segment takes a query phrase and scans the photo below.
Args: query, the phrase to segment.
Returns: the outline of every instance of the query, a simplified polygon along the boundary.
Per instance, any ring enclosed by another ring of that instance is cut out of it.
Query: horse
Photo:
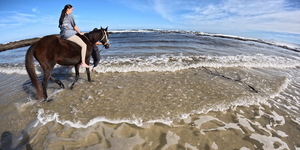
[[[72,89],[74,85],[78,80],[79,76],[79,69],[81,62],[81,47],[77,44],[68,40],[62,39],[55,35],[49,35],[42,38],[35,43],[31,45],[27,51],[25,58],[25,64],[26,70],[36,90],[36,94],[39,102],[40,103],[44,97],[44,101],[48,101],[47,88],[48,83],[49,79],[53,81],[58,84],[61,88],[65,88],[64,84],[59,80],[54,78],[51,74],[54,67],[57,64],[65,66],[75,66],[75,79],[70,88]],[[83,34],[85,35],[76,34],[87,44],[86,59],[86,64],[90,65],[89,64],[92,51],[93,47],[98,40],[103,44],[106,49],[108,49],[110,45],[109,40],[108,27],[100,29],[95,28],[93,31]],[[43,71],[43,75],[42,88],[36,73],[34,63],[34,58],[38,61]],[[87,77],[89,82],[91,82],[90,72],[89,68],[86,68]]]

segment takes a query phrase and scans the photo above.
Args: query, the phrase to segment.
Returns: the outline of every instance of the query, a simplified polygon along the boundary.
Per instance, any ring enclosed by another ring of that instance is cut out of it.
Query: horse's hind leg
[[[43,60],[45,61],[41,61],[40,64],[43,70],[44,74],[44,78],[42,84],[43,91],[44,97],[44,101],[50,101],[52,100],[47,100],[48,97],[47,92],[47,88],[49,79],[50,79],[53,68],[55,65],[55,63],[48,62],[47,60]],[[41,63],[42,62],[44,63]]]
[[[47,92],[47,88],[49,77],[50,79],[52,68],[51,70],[49,69],[50,70],[46,69],[46,71],[44,68],[44,78],[42,84],[44,96],[44,99],[46,102],[48,97]]]
[[[73,89],[74,84],[78,81],[79,77],[79,70],[80,64],[76,64],[78,65],[75,65],[75,79],[70,88],[71,89]]]
[[[50,76],[50,79],[56,83],[62,88],[64,89],[65,88],[63,83],[59,80],[54,78],[53,76]]]

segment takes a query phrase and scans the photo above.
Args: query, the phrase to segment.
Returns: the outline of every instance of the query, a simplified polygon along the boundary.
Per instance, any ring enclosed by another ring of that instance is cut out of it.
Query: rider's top
[[[62,25],[59,26],[61,31],[60,34],[60,35],[62,39],[66,39],[71,37],[77,33],[74,29],[75,24],[76,26],[73,15],[71,14],[66,14],[63,21]]]

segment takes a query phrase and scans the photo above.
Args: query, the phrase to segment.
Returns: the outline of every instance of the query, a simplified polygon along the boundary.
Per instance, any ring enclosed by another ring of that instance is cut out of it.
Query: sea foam
[[[165,55],[159,56],[135,57],[127,57],[123,58],[113,57],[115,58],[109,57],[101,61],[99,65],[95,68],[96,72],[104,73],[111,72],[148,72],[152,71],[161,72],[170,71],[172,72],[187,69],[191,69],[204,67],[217,68],[229,68],[233,67],[254,68],[279,68],[277,69],[295,68],[300,67],[300,60],[293,59],[276,56],[268,56],[260,54],[255,55],[251,55],[223,56],[199,56],[195,55],[191,56],[185,56]],[[8,64],[4,65],[0,65],[0,73],[11,74],[27,74],[26,70],[24,65],[13,65]],[[67,67],[61,68],[61,65],[56,65],[53,74],[64,74],[72,72],[74,73],[76,69]],[[40,66],[36,63],[36,73],[41,74]],[[80,72],[83,73],[85,72],[85,68],[80,68]]]

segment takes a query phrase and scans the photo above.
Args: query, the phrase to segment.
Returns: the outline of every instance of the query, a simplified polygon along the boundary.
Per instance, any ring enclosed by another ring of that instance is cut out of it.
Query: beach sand
[[[300,128],[298,124],[293,124],[290,117],[278,118],[276,116],[283,116],[286,114],[274,114],[274,110],[268,106],[257,106],[245,107],[241,106],[221,112],[210,112],[200,115],[193,115],[185,119],[175,121],[171,126],[160,123],[156,123],[145,125],[141,127],[133,124],[123,123],[114,124],[105,122],[100,122],[87,128],[74,128],[67,125],[62,126],[61,124],[52,122],[45,125],[31,133],[30,145],[35,149],[42,147],[46,149],[108,149],[117,150],[121,149],[125,150],[138,149],[148,150],[159,149],[189,149],[193,150],[200,149],[277,149],[292,149],[300,146],[299,135]],[[262,114],[261,110],[265,111]]]

